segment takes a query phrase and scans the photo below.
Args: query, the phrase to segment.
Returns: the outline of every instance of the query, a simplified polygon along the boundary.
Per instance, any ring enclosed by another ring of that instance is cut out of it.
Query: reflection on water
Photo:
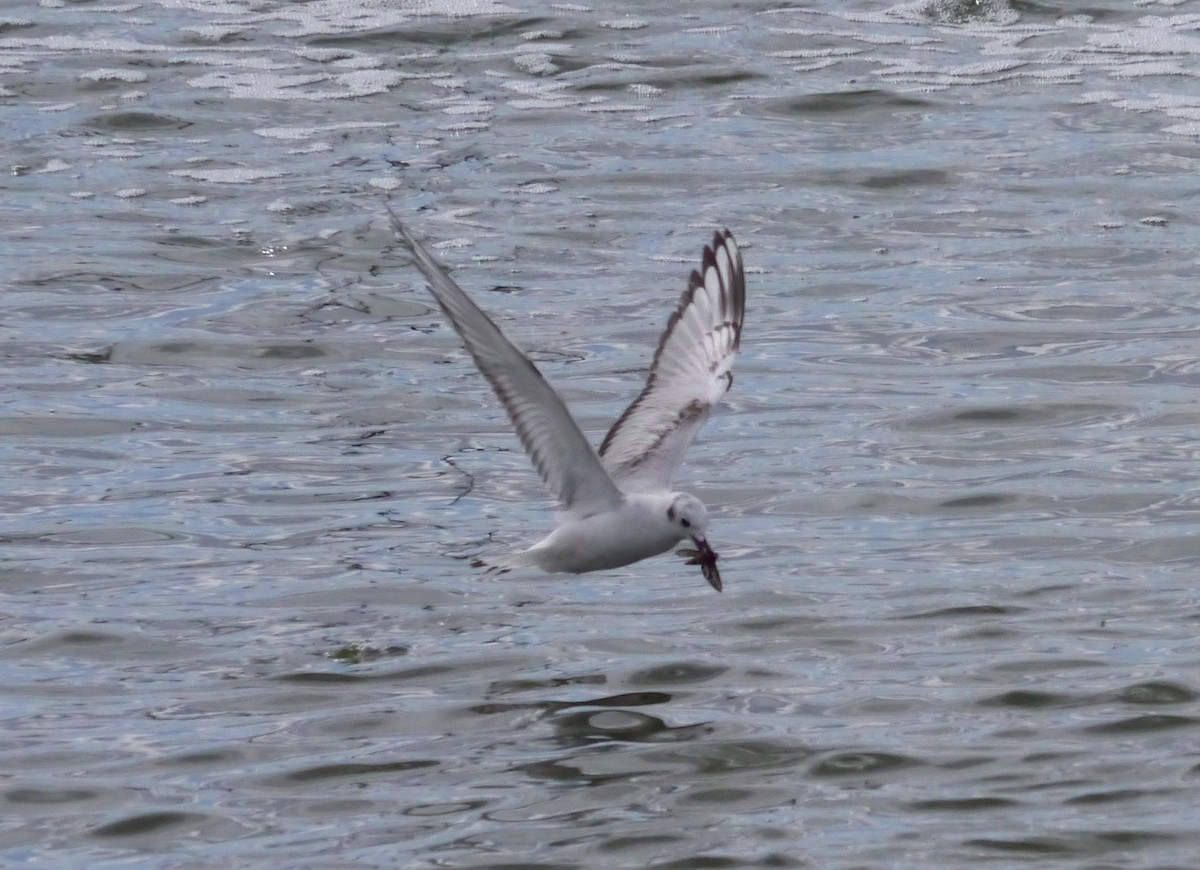
[[[843,3],[519,8],[505,4],[323,2],[245,5],[19,3],[0,11],[5,157],[0,233],[6,280],[0,490],[0,680],[4,693],[3,864],[206,866],[217,852],[238,866],[960,866],[980,862],[1162,867],[1194,864],[1198,463],[1196,253],[1189,194],[1197,173],[1195,15],[1173,2],[1059,8],[1012,2]],[[727,592],[716,598],[670,557],[584,578],[485,577],[468,568],[475,555],[528,542],[553,525],[549,504],[489,391],[420,287],[382,219],[385,195],[558,386],[590,431],[600,433],[638,389],[663,317],[704,238],[726,225],[745,243],[751,306],[737,384],[685,467],[712,510]]]

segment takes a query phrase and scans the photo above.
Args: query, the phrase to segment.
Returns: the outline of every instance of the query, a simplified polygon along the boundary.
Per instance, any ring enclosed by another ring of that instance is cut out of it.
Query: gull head
[[[683,549],[677,553],[688,558],[687,565],[700,565],[704,577],[716,591],[721,591],[722,587],[721,577],[716,565],[718,554],[712,549],[707,540],[708,513],[704,504],[695,496],[685,493],[679,493],[673,497],[667,509],[667,520],[678,528],[680,539],[690,538],[695,545],[695,549]]]

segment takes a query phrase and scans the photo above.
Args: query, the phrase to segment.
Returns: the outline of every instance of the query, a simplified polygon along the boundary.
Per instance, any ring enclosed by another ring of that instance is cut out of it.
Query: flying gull
[[[590,445],[559,395],[528,358],[466,294],[389,207],[394,229],[411,251],[434,296],[503,405],[527,454],[560,506],[559,525],[548,537],[524,551],[473,563],[501,572],[532,565],[548,572],[581,573],[623,566],[662,553],[689,538],[695,547],[680,551],[718,592],[722,587],[717,555],[707,541],[708,511],[696,496],[672,490],[672,482],[695,435],[732,384],[732,368],[742,333],[745,297],[743,264],[739,248],[728,230],[715,233],[659,341],[644,388],[607,433],[597,452]]]

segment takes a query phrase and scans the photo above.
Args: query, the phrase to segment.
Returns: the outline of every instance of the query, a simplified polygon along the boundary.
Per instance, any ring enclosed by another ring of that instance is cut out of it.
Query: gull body
[[[559,525],[551,534],[527,550],[474,562],[500,572],[532,565],[548,572],[582,573],[619,567],[662,553],[689,538],[696,548],[679,552],[701,567],[705,579],[719,592],[722,587],[716,554],[707,541],[708,511],[696,496],[672,489],[671,483],[693,438],[732,383],[732,366],[740,341],[746,296],[741,253],[729,231],[715,233],[660,339],[645,386],[607,434],[597,452],[588,443],[560,396],[531,362],[475,304],[389,208],[393,227],[412,253],[438,303],[502,403],[527,453],[560,507]]]
[[[567,518],[547,537],[529,549],[487,564],[503,569],[524,565],[534,565],[547,572],[583,573],[620,567],[666,552],[686,538],[693,537],[699,547],[706,539],[707,511],[697,497],[681,492],[651,493],[630,492],[615,509],[579,518]],[[604,548],[595,547],[595,541],[609,542]],[[687,526],[681,525],[684,518],[690,520]]]

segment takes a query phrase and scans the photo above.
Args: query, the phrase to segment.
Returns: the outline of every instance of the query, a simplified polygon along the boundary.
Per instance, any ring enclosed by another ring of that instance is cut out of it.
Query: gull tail
[[[471,568],[485,568],[487,573],[496,575],[505,574],[517,568],[532,566],[539,566],[538,558],[533,550],[525,551],[478,558],[471,562]]]

